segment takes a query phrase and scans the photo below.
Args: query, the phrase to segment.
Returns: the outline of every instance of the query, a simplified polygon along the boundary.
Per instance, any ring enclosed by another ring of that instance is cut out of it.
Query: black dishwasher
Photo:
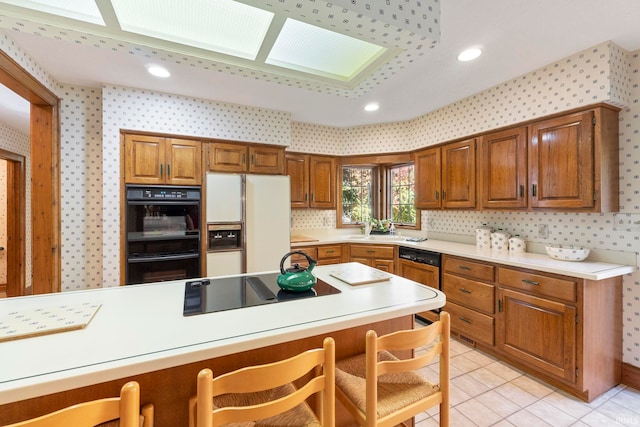
[[[438,289],[440,289],[440,273],[441,253],[410,247],[400,246],[398,254],[400,260],[399,265],[399,275],[419,283]],[[438,319],[439,309],[430,311],[417,313],[416,317],[424,321],[432,322]]]

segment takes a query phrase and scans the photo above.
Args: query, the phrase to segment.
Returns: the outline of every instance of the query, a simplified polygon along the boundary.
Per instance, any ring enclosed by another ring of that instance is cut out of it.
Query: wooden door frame
[[[6,253],[7,269],[6,295],[9,297],[23,295],[25,287],[25,238],[26,230],[25,226],[26,220],[25,211],[26,191],[25,180],[26,182],[25,157],[17,154],[0,149],[0,159],[7,162],[7,177],[6,181],[7,195],[7,244],[5,248]]]
[[[31,199],[31,269],[31,287],[27,288],[22,284],[21,295],[57,292],[61,290],[60,201],[60,143],[59,120],[59,98],[3,51],[0,50],[0,84],[4,85],[31,103],[30,130]],[[26,256],[23,249],[20,261],[26,266]]]

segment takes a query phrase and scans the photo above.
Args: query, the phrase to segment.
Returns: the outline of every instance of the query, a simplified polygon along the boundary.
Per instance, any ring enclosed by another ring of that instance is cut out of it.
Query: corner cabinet
[[[529,161],[530,195],[532,208],[545,209],[560,209],[593,212],[614,212],[619,210],[619,186],[618,111],[604,106],[584,111],[557,117],[530,125]]]
[[[267,146],[225,142],[212,142],[208,144],[208,171],[243,173],[270,174],[284,174],[284,147]]]
[[[414,162],[416,174],[415,183],[416,189],[415,200],[416,208],[425,209],[438,209],[442,207],[441,198],[441,151],[440,147],[435,147],[416,152],[414,156]]]
[[[201,163],[201,141],[143,135],[125,134],[124,139],[125,161],[125,182],[134,184],[171,185],[200,185],[202,180]]]
[[[327,156],[309,155],[292,153],[287,153],[285,157],[285,174],[290,176],[291,190],[291,208],[315,208],[334,209],[336,206],[336,161],[335,157]]]

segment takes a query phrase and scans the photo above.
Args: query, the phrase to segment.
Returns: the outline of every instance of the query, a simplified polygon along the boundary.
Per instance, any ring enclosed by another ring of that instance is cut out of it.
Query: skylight
[[[94,1],[78,0],[3,0],[4,3],[10,4],[64,17],[94,24],[101,25],[106,25],[99,10]]]
[[[335,32],[292,19],[287,19],[265,62],[274,65],[345,81],[349,81],[387,50],[383,47]]]
[[[273,13],[230,0],[198,0],[194,1],[156,0],[111,0],[120,25],[123,30],[138,34],[214,51],[221,53],[251,60],[255,60],[274,15]]]
[[[389,48],[287,17],[286,11],[272,12],[261,8],[262,0],[0,0],[0,4],[7,4],[6,10],[24,18],[112,38],[168,51],[208,58],[220,62],[308,80],[327,82],[353,88],[378,65],[396,55],[401,50],[396,46]]]

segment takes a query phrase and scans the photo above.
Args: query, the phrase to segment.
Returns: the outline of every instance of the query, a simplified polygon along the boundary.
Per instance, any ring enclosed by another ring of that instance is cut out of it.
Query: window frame
[[[339,163],[337,173],[339,178],[337,181],[337,203],[336,228],[361,228],[363,223],[346,224],[342,222],[343,207],[342,206],[342,173],[343,167],[371,167],[373,170],[372,175],[375,181],[372,183],[373,203],[374,217],[382,219],[381,214],[385,217],[389,211],[388,200],[389,186],[389,178],[388,176],[390,168],[412,163],[416,168],[412,153],[396,153],[398,154],[354,156],[348,156],[342,157]],[[421,230],[421,210],[416,207],[416,221],[415,225],[411,225],[401,224],[395,225],[396,229]]]

